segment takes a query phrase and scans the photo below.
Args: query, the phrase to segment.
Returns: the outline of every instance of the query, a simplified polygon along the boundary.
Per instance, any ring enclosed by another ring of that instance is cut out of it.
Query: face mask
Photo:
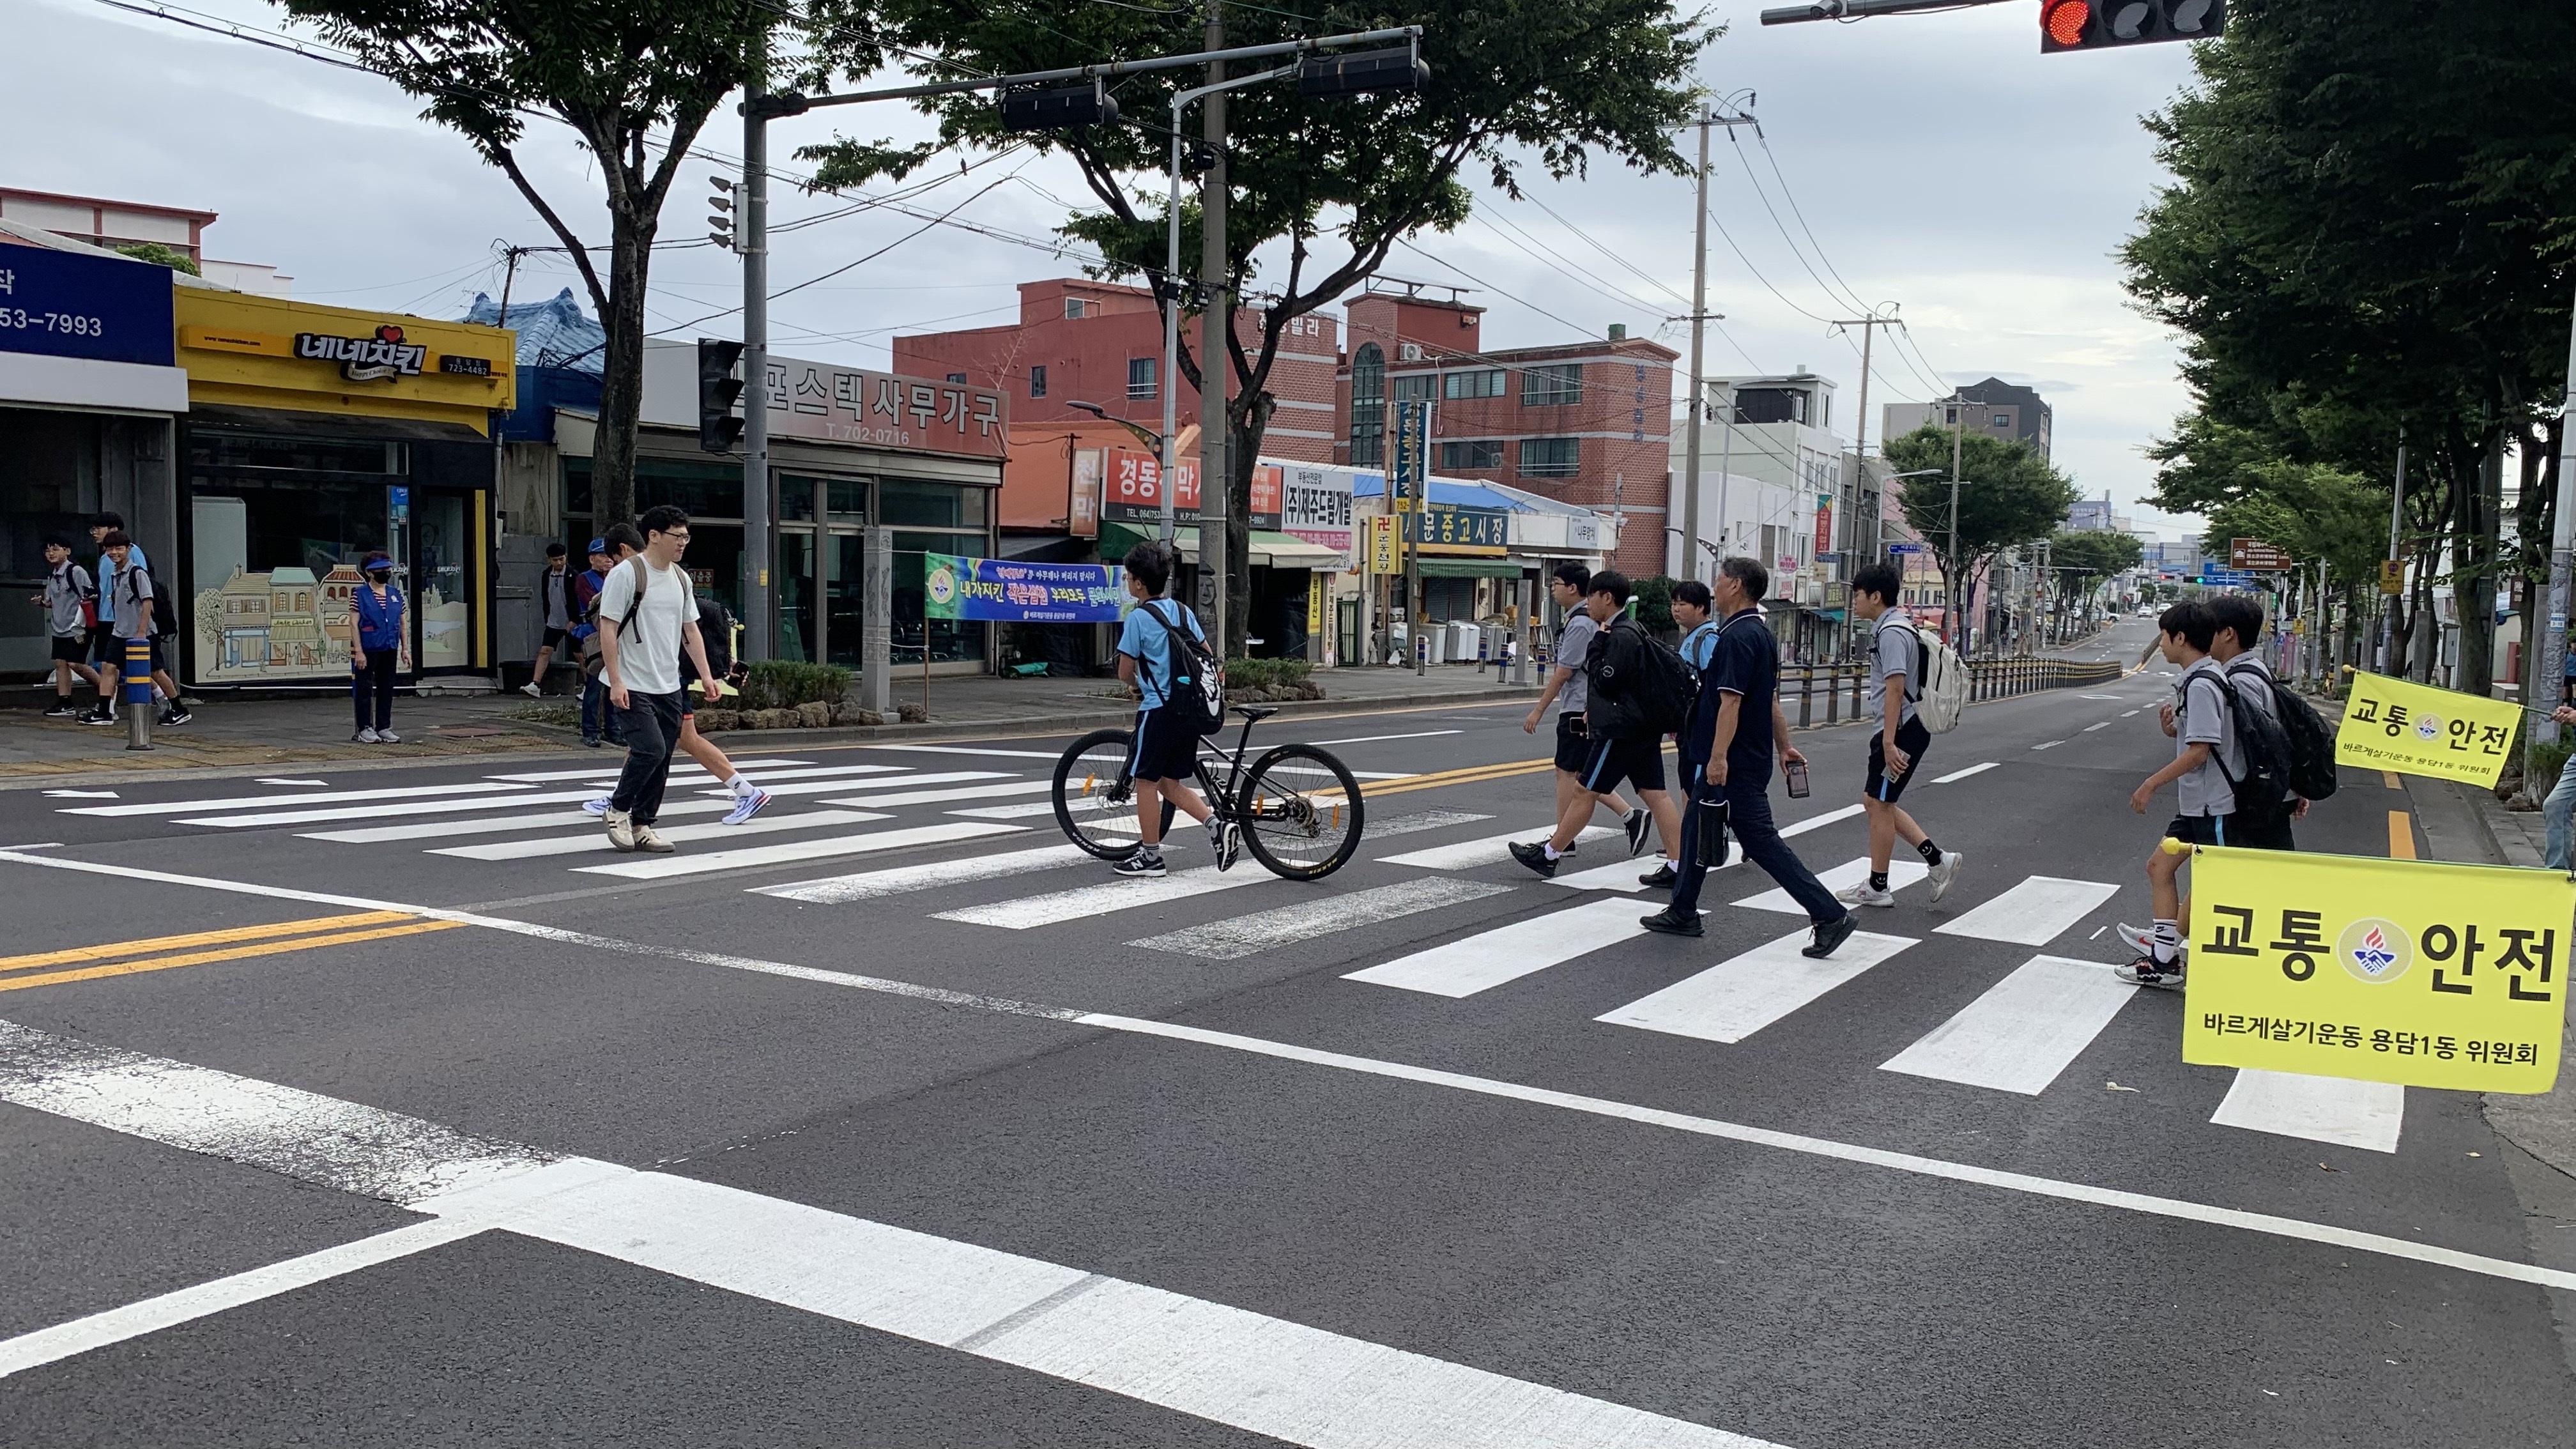
[[[378,571],[368,574],[370,582],[380,585],[388,583],[391,577],[389,572]]]

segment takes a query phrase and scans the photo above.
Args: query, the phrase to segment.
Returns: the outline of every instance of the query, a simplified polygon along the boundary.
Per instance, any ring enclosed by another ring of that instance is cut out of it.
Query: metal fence
[[[1797,727],[1834,724],[1863,717],[1868,666],[1862,663],[1782,667],[1778,684],[1780,703]],[[2111,683],[2122,677],[2122,666],[2113,662],[2083,663],[2041,658],[1969,661],[1971,702],[1998,699],[2053,689]]]

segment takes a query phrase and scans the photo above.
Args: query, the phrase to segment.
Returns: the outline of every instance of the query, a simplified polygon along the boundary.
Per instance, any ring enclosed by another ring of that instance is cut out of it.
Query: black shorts
[[[1578,712],[1562,712],[1557,716],[1554,767],[1570,774],[1579,774],[1584,767],[1590,744],[1584,716]]]
[[[102,623],[91,628],[89,632],[89,640],[92,662],[105,664],[111,663],[121,671],[123,656],[123,640],[116,634],[112,625]]]
[[[1130,757],[1130,778],[1141,780],[1168,780],[1187,782],[1194,779],[1198,737],[1184,726],[1172,725],[1166,711],[1159,707],[1139,712]]]
[[[547,627],[542,632],[541,648],[564,651],[570,639],[570,632],[568,628]]]
[[[694,715],[694,704],[692,700],[691,687],[700,678],[692,661],[684,654],[679,663],[680,690],[679,695],[681,716],[685,720]]]
[[[2230,827],[2233,823],[2227,815],[2215,816],[2176,816],[2167,826],[2164,833],[2166,837],[2194,845],[2247,845],[2240,831],[2231,832]]]
[[[1872,734],[1870,739],[1865,794],[1870,799],[1888,803],[1896,802],[1914,777],[1920,774],[1922,761],[1930,742],[1930,733],[1919,719],[1907,719],[1899,726],[1896,738],[1898,746],[1909,758],[1909,768],[1891,780],[1885,773],[1885,734],[1883,729]]]
[[[97,646],[96,659],[98,669],[116,678],[122,678],[125,670],[125,651],[126,641],[120,638],[111,638],[104,646]],[[153,636],[148,641],[150,656],[149,668],[156,673],[166,669],[161,637]]]
[[[1608,794],[1624,780],[1633,784],[1639,792],[1660,792],[1666,789],[1660,736],[1613,737],[1593,740],[1578,778],[1583,788],[1596,794]]]
[[[88,660],[91,646],[87,633],[77,633],[69,636],[54,636],[51,641],[51,660],[85,665]]]

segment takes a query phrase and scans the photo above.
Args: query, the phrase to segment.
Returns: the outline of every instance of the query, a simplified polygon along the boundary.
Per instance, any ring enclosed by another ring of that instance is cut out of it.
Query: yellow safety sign
[[[2342,764],[2464,781],[2493,788],[2511,752],[2521,709],[2518,705],[2355,670],[2337,741],[2337,759]]]
[[[2560,872],[2204,846],[2194,854],[2191,947],[2182,1057],[2192,1063],[2473,1091],[2543,1094],[2557,1079],[2565,1010],[2567,934],[2576,911],[2576,882]]]
[[[1373,515],[1367,519],[1368,531],[1366,560],[1368,572],[1376,574],[1393,574],[1401,571],[1399,521],[1394,515]]]
[[[1307,606],[1307,631],[1310,637],[1322,633],[1325,595],[1325,573],[1310,573],[1309,595]]]
[[[2379,586],[2381,593],[2389,595],[2399,595],[2405,593],[2405,563],[2394,560],[2383,560],[2380,565]]]

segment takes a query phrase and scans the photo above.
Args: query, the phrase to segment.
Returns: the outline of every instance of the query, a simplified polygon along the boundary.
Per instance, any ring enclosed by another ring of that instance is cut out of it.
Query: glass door
[[[826,599],[827,615],[824,636],[827,647],[827,662],[856,670],[860,668],[864,611],[864,534],[859,532],[835,529],[826,536],[828,579]]]
[[[777,537],[778,566],[776,595],[777,629],[775,657],[786,662],[811,662],[818,593],[816,571],[816,534],[811,528],[781,527]]]
[[[473,665],[473,541],[469,495],[424,489],[416,500],[414,521],[418,555],[410,601],[420,643],[418,657],[421,670],[464,669]]]

